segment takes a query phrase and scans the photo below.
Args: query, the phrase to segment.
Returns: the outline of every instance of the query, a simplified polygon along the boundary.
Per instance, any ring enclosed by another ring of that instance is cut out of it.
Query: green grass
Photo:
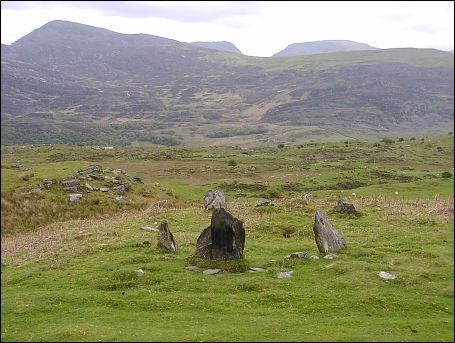
[[[347,147],[340,143],[308,144],[302,147],[248,149],[228,148],[158,149],[152,147],[120,149],[97,160],[102,166],[128,169],[128,174],[141,176],[145,183],[133,188],[131,196],[144,200],[143,207],[121,209],[98,207],[102,218],[93,215],[97,205],[89,205],[80,219],[62,216],[27,229],[13,226],[15,219],[3,208],[12,195],[3,190],[3,186],[20,194],[35,186],[34,182],[64,166],[71,170],[92,161],[90,149],[59,146],[38,149],[16,147],[14,159],[2,148],[2,217],[10,217],[14,231],[2,231],[1,341],[414,341],[454,341],[454,283],[453,178],[441,178],[441,171],[453,171],[453,137],[434,137],[435,146],[442,146],[444,152],[437,155],[418,141],[395,143],[386,149],[372,147],[372,143],[354,143]],[[198,236],[210,223],[210,213],[203,210],[202,194],[223,184],[228,186],[225,191],[229,210],[244,223],[246,233],[245,260],[222,264],[223,269],[232,270],[215,276],[204,275],[201,270],[221,266],[205,261],[197,271],[184,268],[197,261],[187,258],[194,253]],[[316,209],[322,209],[347,241],[347,249],[337,252],[335,260],[285,260],[285,256],[297,250],[320,256],[311,230]],[[175,238],[178,252],[166,253],[156,249],[156,232],[145,232],[141,226],[155,226],[166,218]],[[336,213],[332,209],[342,194],[344,199],[354,203],[359,211],[358,215]],[[280,192],[273,199],[274,207],[254,207],[264,192],[258,184]],[[3,167],[17,158],[36,175],[27,181],[19,180],[23,171]],[[336,189],[348,179],[366,181],[365,187]],[[42,211],[60,194],[58,190],[51,190],[44,198]],[[388,281],[378,278],[379,270],[396,274],[397,279]],[[278,279],[276,273],[285,270],[294,270],[292,279]],[[60,152],[71,162],[47,160]],[[248,266],[265,268],[265,272],[240,272]],[[148,190],[153,196],[141,198],[140,189]],[[237,167],[228,166],[228,160],[237,160]],[[146,271],[142,277],[135,276],[138,269]],[[415,178],[400,178],[402,171]],[[307,165],[305,158],[309,154],[315,155]],[[377,169],[391,174],[373,174]],[[295,190],[298,184],[303,185],[303,190]],[[56,214],[68,211],[63,207]]]

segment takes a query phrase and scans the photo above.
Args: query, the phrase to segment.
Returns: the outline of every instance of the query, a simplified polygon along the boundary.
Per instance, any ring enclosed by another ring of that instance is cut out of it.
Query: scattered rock
[[[130,189],[130,186],[128,182],[124,181],[120,184],[112,187],[113,191],[114,191],[118,194],[123,194],[128,190]]]
[[[97,164],[98,163],[93,163],[87,167],[78,171],[78,173],[86,174],[90,174],[95,173],[93,172],[99,173],[102,169],[101,165]]]
[[[51,187],[53,183],[53,181],[51,180],[44,180],[42,184],[43,187],[48,189],[51,188]]]
[[[325,259],[329,259],[330,260],[335,258],[335,256],[331,254],[328,254],[323,257]]]
[[[208,270],[204,270],[203,273],[203,274],[208,275],[215,275],[221,272],[221,269],[206,269]]]
[[[142,229],[148,232],[153,231],[159,232],[158,231],[158,229],[156,228],[151,227],[147,226],[143,226],[145,227],[142,227]]]
[[[333,267],[335,264],[336,263],[332,263],[328,265],[327,265],[323,268],[328,269],[329,269]]]
[[[265,272],[266,270],[262,268],[254,267],[250,267],[252,268],[249,268],[248,272]]]
[[[69,201],[72,202],[80,200],[82,198],[82,194],[78,193],[74,194],[69,194]]]
[[[174,238],[172,234],[169,229],[168,224],[166,220],[165,220],[159,225],[158,230],[157,241],[157,246],[159,249],[163,249],[169,251],[175,252],[176,250],[176,246]]]
[[[313,231],[315,236],[315,240],[319,250],[321,253],[334,252],[347,246],[344,238],[339,231],[333,228],[333,227],[328,219],[321,210],[317,210],[315,217],[315,222],[313,227]]]
[[[255,207],[268,206],[273,206],[275,205],[271,202],[273,201],[268,200],[264,200],[262,201],[258,201],[260,202],[256,203]]]
[[[278,278],[288,278],[292,277],[293,271],[281,271],[283,272],[278,272],[277,275]]]
[[[120,195],[116,195],[114,199],[118,202],[122,202],[124,199],[124,197]]]
[[[17,162],[12,163],[11,168],[13,168],[18,169],[22,167],[22,163],[21,165],[20,161],[15,161]]]
[[[102,187],[98,189],[102,192],[108,192],[109,190],[109,188],[107,187]]]
[[[70,187],[64,187],[64,191],[68,193],[74,193],[78,191],[78,189],[79,191],[78,186],[72,186]]]
[[[377,274],[383,279],[390,280],[396,279],[396,275],[383,271],[381,271]]]
[[[137,182],[144,183],[140,177],[138,176],[132,176],[132,180]]]
[[[106,178],[106,176],[99,174],[88,174],[89,177],[95,180],[105,180]]]
[[[293,258],[306,259],[307,257],[307,252],[296,252],[286,256],[285,258],[288,259]]]
[[[135,271],[137,276],[139,276],[139,277],[144,275],[145,273],[143,269],[140,269]]]
[[[119,174],[125,174],[127,173],[126,170],[120,169],[114,169],[113,172],[114,173],[118,175]]]
[[[223,192],[215,190],[210,190],[205,194],[204,198],[204,202],[205,210],[215,209],[220,208],[226,209],[227,207]]]
[[[74,187],[74,186],[78,187],[80,184],[80,180],[75,178],[71,179],[65,179],[65,178],[61,180],[61,185],[62,183],[63,187]]]
[[[318,260],[319,258],[319,256],[313,255],[309,257],[311,258],[309,259]]]
[[[356,211],[354,204],[345,202],[342,200],[338,200],[337,204],[335,208],[335,211],[347,213],[355,213]]]
[[[95,190],[94,189],[89,183],[85,183],[84,187],[85,185],[85,189],[86,188],[91,191]]]

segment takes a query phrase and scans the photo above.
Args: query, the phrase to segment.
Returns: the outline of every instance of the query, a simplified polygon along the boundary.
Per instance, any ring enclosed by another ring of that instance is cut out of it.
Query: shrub
[[[452,177],[452,173],[448,171],[445,171],[441,173],[441,177],[444,178],[450,178]]]
[[[380,141],[383,142],[387,144],[391,144],[396,142],[395,141],[389,138],[385,138]]]
[[[282,143],[281,143],[276,146],[280,149],[284,148],[285,145]]]
[[[404,140],[404,138],[400,137],[398,140],[398,142],[403,142]]]
[[[372,146],[377,147],[381,146],[380,143],[373,143],[375,144]]]
[[[411,137],[410,140],[412,141],[417,139],[415,137]]]
[[[228,166],[234,167],[237,166],[237,162],[234,160],[229,160],[228,162]]]
[[[438,152],[442,152],[443,150],[444,149],[440,146],[438,146],[437,149]]]

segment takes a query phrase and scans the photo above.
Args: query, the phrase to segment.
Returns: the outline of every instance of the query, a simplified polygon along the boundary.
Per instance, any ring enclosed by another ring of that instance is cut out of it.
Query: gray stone
[[[142,229],[148,232],[153,231],[159,232],[157,231],[160,231],[156,228],[151,227],[147,226],[143,226],[145,227],[142,227]]]
[[[109,190],[109,188],[107,187],[102,187],[98,189],[102,192],[108,192]]]
[[[323,268],[328,269],[329,269],[333,267],[335,264],[336,263],[332,263],[328,265],[327,265]]]
[[[14,162],[11,166],[13,168],[18,169],[22,167],[21,163],[18,161]]]
[[[51,180],[44,180],[42,184],[44,188],[48,188],[47,189],[51,188],[51,187],[53,183],[53,181]]]
[[[75,178],[71,179],[62,179],[61,181],[61,185],[62,183],[63,187],[70,187],[79,186],[80,184],[80,180]]]
[[[96,174],[92,173],[87,175],[89,176],[89,177],[95,180],[105,180],[106,178],[106,176],[100,174]]]
[[[293,271],[281,271],[283,272],[278,272],[277,275],[278,278],[288,278],[292,277]]]
[[[78,191],[78,186],[71,186],[69,187],[64,187],[64,191],[68,193],[74,193]]]
[[[383,271],[380,271],[378,274],[380,278],[388,280],[391,280],[396,279],[396,275]]]
[[[264,200],[262,201],[258,201],[260,202],[256,203],[255,207],[268,206],[274,206],[274,204],[269,200]]]
[[[328,254],[323,257],[325,259],[329,259],[330,260],[335,258],[335,256],[331,254]]]
[[[114,199],[118,202],[122,202],[124,199],[124,197],[120,195],[116,195]]]
[[[169,251],[175,252],[176,250],[176,244],[173,236],[169,229],[168,224],[166,220],[165,220],[159,225],[158,229],[157,242],[157,246],[159,249],[163,249]]]
[[[98,163],[93,163],[87,167],[78,171],[78,173],[86,174],[90,174],[95,173],[93,172],[99,173],[102,169],[101,165],[97,164]]]
[[[137,276],[139,276],[139,277],[144,275],[145,273],[143,269],[140,269],[135,271]]]
[[[84,185],[88,190],[93,191],[94,189],[89,183],[85,183],[85,185]]]
[[[307,252],[296,252],[286,256],[285,258],[288,259],[293,258],[306,259],[307,257]]]
[[[208,270],[204,270],[203,273],[203,274],[208,275],[215,275],[221,272],[221,269],[206,269]]]
[[[342,200],[338,200],[337,204],[335,208],[335,211],[349,213],[355,213],[356,211],[354,204],[345,202]]]
[[[243,253],[245,240],[245,231],[243,227],[243,222],[234,217],[231,213],[222,208],[218,208],[213,211],[211,219],[211,225],[202,232],[197,241],[196,250],[193,256],[212,259],[225,260],[239,258],[243,257]]]
[[[248,272],[265,272],[266,270],[262,268],[256,267],[252,267],[250,268],[249,268]]]
[[[138,176],[132,176],[132,180],[137,182],[144,183],[140,177]]]
[[[204,204],[205,210],[209,210],[213,209],[222,208],[226,209],[227,207],[223,192],[215,190],[210,190],[205,194],[204,199]]]
[[[319,258],[319,257],[315,255],[313,255],[309,257],[311,258],[309,259],[318,260]]]
[[[328,219],[321,210],[317,210],[315,217],[315,222],[313,227],[313,231],[315,236],[315,240],[319,250],[321,253],[334,252],[341,249],[345,248],[347,245],[345,240],[341,233],[335,229],[333,227]]]
[[[74,194],[69,194],[69,201],[72,202],[80,200],[82,198],[82,194],[78,193]]]
[[[124,194],[128,189],[129,191],[130,187],[129,183],[125,181],[121,181],[122,183],[112,187],[113,191],[114,191],[118,194]]]

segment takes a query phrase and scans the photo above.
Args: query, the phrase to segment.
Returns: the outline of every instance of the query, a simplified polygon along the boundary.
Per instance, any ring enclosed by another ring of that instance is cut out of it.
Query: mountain
[[[95,27],[63,21],[53,21],[1,49],[1,144],[60,143],[104,145],[152,144],[173,145],[259,144],[294,143],[323,138],[343,139],[347,136],[368,139],[387,136],[439,132],[444,132],[453,125],[454,107],[454,66],[453,55],[434,49],[393,49],[341,52],[289,58],[252,57],[198,47],[166,38],[140,34],[122,34]]]
[[[323,40],[321,41],[317,41],[301,43],[294,43],[289,45],[283,50],[273,55],[273,57],[288,56],[298,56],[315,54],[345,51],[373,50],[379,50],[378,48],[372,47],[366,44],[356,42],[347,40]]]
[[[217,42],[194,42],[188,43],[193,46],[198,47],[216,50],[221,51],[234,53],[241,54],[241,52],[233,43],[224,41],[221,41]]]

